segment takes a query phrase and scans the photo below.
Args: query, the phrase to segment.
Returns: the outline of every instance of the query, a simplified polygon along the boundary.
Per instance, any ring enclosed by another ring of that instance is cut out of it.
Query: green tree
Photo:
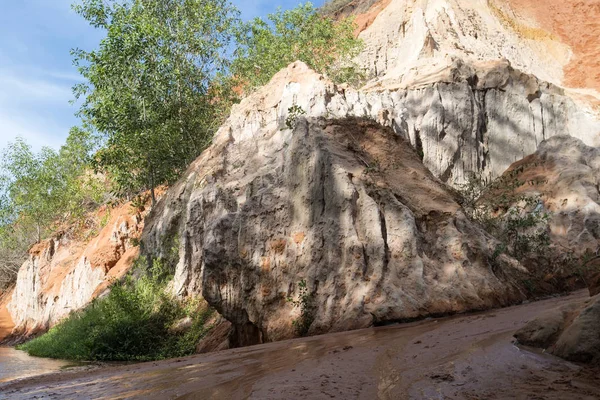
[[[250,88],[254,88],[264,85],[280,70],[295,61],[299,60],[304,62],[316,71],[327,75],[336,82],[344,82],[359,78],[362,74],[352,60],[362,49],[362,42],[354,37],[355,24],[351,18],[336,22],[331,18],[319,13],[309,1],[291,10],[281,11],[268,15],[267,21],[257,18],[247,24],[242,24],[237,33],[237,47],[232,67],[232,74],[244,85]]]
[[[3,155],[2,168],[3,175],[2,180],[4,188],[5,198],[3,205],[3,217],[5,224],[15,222],[19,219],[28,221],[34,226],[37,232],[37,240],[39,241],[43,235],[43,229],[54,216],[54,212],[58,207],[60,196],[57,188],[60,184],[58,177],[53,173],[57,168],[58,154],[49,148],[43,148],[39,154],[35,154],[30,146],[23,140],[19,138],[15,142],[8,145]]]
[[[155,202],[154,188],[160,184],[172,182],[207,145],[218,127],[228,106],[230,97],[223,77],[228,69],[228,61],[224,56],[232,38],[233,29],[238,20],[238,12],[225,0],[111,0],[84,0],[73,8],[93,26],[107,31],[97,50],[89,52],[78,49],[72,52],[76,65],[87,82],[74,87],[76,97],[84,99],[79,115],[106,138],[105,146],[96,157],[97,167],[108,171],[114,179],[120,194],[132,194],[149,188]]]
[[[24,140],[19,138],[5,149],[0,167],[0,224],[5,227],[9,225],[32,225],[36,231],[37,241],[41,240],[48,230],[54,229],[57,224],[68,223],[82,214],[101,200],[102,188],[98,177],[89,172],[90,157],[96,147],[95,138],[87,131],[73,127],[65,144],[57,151],[46,147],[36,154]]]
[[[65,144],[57,151],[50,148],[43,148],[39,153],[35,153],[30,146],[20,138],[9,144],[4,151],[0,165],[0,286],[10,283],[14,278],[19,267],[24,260],[28,249],[32,244],[41,240],[60,225],[70,224],[81,218],[103,200],[105,188],[101,178],[91,173],[90,166],[91,157],[98,144],[97,138],[84,129],[72,128]]]

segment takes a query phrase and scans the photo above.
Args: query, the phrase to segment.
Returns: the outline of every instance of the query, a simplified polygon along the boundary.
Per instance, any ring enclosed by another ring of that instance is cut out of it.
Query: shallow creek
[[[32,357],[21,351],[8,347],[0,347],[0,383],[22,378],[34,376],[58,371],[72,364],[67,361],[49,359]]]
[[[586,297],[586,291],[571,295],[497,310],[401,325],[395,325],[279,342],[178,359],[82,371],[68,371],[0,384],[0,398],[21,399],[39,398],[50,399],[122,399],[129,398],[152,399],[466,399],[600,399],[600,373],[590,368],[567,362],[542,352],[521,348],[513,343],[512,334],[540,312]]]

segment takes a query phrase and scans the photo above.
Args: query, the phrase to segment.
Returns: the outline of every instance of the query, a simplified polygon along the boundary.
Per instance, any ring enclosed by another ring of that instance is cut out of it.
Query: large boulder
[[[502,185],[493,185],[489,196],[515,195],[538,196],[543,202],[544,210],[550,214],[549,226],[552,245],[562,252],[569,251],[577,258],[582,259],[564,266],[574,268],[576,263],[579,271],[561,271],[568,273],[579,273],[590,279],[591,291],[595,290],[593,275],[600,273],[600,262],[596,254],[600,249],[600,163],[600,148],[585,145],[581,140],[567,135],[558,135],[543,141],[535,153],[513,164],[501,177]]]
[[[573,321],[585,306],[590,303],[589,299],[573,301],[558,308],[549,310],[541,314],[531,321],[518,331],[514,335],[520,344],[528,346],[546,349],[554,345],[564,331]]]
[[[558,309],[551,310],[531,321],[514,335],[521,344],[543,348],[555,355],[571,361],[600,364],[600,295],[587,300],[574,302]]]
[[[181,180],[169,191],[148,217],[142,240],[145,253],[161,258],[174,242],[179,244],[179,259],[173,289],[180,295],[200,294],[234,325],[233,344],[248,344],[291,337],[295,332],[292,323],[300,311],[286,299],[299,297],[299,282],[305,281],[314,307],[311,334],[360,328],[387,322],[508,305],[525,299],[519,279],[527,273],[513,258],[493,255],[498,243],[465,216],[453,193],[423,165],[421,158],[406,139],[389,128],[367,119],[310,119],[288,105],[294,97],[299,103],[307,90],[315,94],[315,105],[324,93],[313,89],[332,87],[321,77],[299,62],[278,74],[272,82],[236,107],[227,123],[218,132],[213,145],[195,161]],[[291,98],[280,98],[283,89]],[[288,94],[292,87],[298,96]]]
[[[588,306],[584,308],[581,312],[567,328],[563,332],[558,339],[552,351],[556,355],[563,358],[574,361],[600,363],[600,297],[596,297]]]

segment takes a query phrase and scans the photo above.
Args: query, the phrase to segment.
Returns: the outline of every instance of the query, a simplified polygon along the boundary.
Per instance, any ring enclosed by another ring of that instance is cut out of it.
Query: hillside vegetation
[[[178,301],[165,289],[171,277],[166,265],[156,259],[149,271],[136,280],[131,273],[121,282],[115,282],[110,292],[106,297],[94,300],[86,309],[74,313],[64,322],[53,328],[46,334],[18,347],[34,356],[76,360],[99,360],[142,361],[189,355],[193,353],[198,342],[211,327],[210,318],[214,311],[205,304],[191,299],[185,302]],[[141,273],[145,265],[139,260],[133,272]],[[178,324],[189,318],[189,326],[184,329],[178,328]]]

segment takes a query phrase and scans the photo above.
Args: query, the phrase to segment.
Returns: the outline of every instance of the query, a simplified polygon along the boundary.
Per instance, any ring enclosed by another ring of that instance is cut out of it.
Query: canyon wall
[[[511,304],[525,298],[521,285],[530,273],[517,261],[496,253],[498,243],[465,217],[449,186],[461,185],[472,172],[488,180],[501,176],[512,164],[536,152],[541,143],[552,138],[576,138],[582,146],[598,147],[600,126],[595,108],[597,93],[566,88],[564,70],[574,55],[570,45],[532,20],[522,18],[509,3],[497,1],[419,0],[393,0],[374,3],[367,21],[359,29],[366,48],[357,60],[371,78],[361,89],[335,84],[298,61],[276,75],[271,82],[234,107],[227,122],[219,129],[211,147],[204,152],[150,214],[141,240],[147,255],[164,256],[176,237],[180,253],[173,290],[179,295],[202,294],[233,326],[232,344],[243,345],[293,336],[293,321],[303,318],[289,300],[300,296],[299,283],[304,281],[316,308],[308,331],[312,333],[351,329],[374,324]]]
[[[112,280],[120,278],[129,270],[139,253],[139,248],[134,245],[142,230],[144,215],[134,210],[130,202],[109,211],[105,210],[99,220],[105,219],[106,223],[97,233],[89,232],[89,239],[75,239],[68,233],[61,233],[34,246],[30,251],[29,258],[20,268],[15,287],[6,305],[14,326],[11,337],[26,337],[46,330],[74,311],[83,307],[106,290]]]
[[[297,297],[299,281],[305,281],[317,308],[309,332],[316,333],[360,328],[379,323],[506,305],[525,299],[520,283],[527,272],[517,261],[505,256],[493,257],[498,243],[464,215],[452,192],[424,166],[418,153],[402,135],[368,118],[353,118],[343,106],[360,104],[360,94],[352,101],[348,92],[326,99],[337,87],[299,61],[277,74],[269,84],[235,107],[228,122],[218,132],[212,146],[190,167],[184,178],[169,191],[148,217],[142,238],[145,251],[159,258],[176,236],[180,245],[174,289],[180,296],[200,294],[234,325],[233,344],[243,345],[293,336],[292,321],[299,311],[285,299]],[[330,119],[289,115],[292,101],[330,115]]]
[[[575,80],[573,70],[590,72],[595,58],[584,52],[597,46],[598,38],[586,34],[586,47],[557,27],[557,17],[548,17],[535,4],[522,0],[366,0],[370,8],[355,0],[360,36],[366,46],[356,61],[370,78],[361,89],[337,85],[298,62],[290,65],[265,86],[236,106],[210,146],[167,193],[150,216],[141,241],[147,255],[165,256],[177,242],[179,257],[173,289],[178,295],[200,294],[234,325],[234,345],[291,337],[298,312],[286,298],[298,296],[298,282],[305,280],[318,308],[310,328],[313,333],[361,327],[376,323],[506,305],[523,300],[522,280],[529,272],[515,259],[494,256],[497,242],[464,216],[450,187],[462,184],[472,172],[488,180],[501,176],[512,164],[536,152],[541,144],[577,139],[576,149],[600,146],[599,98],[593,75],[588,79]],[[61,234],[33,248],[29,259],[20,270],[16,288],[6,308],[16,326],[14,334],[29,334],[46,329],[103,292],[111,279],[124,275],[137,255],[136,241],[144,219],[124,205],[94,239],[78,241]],[[555,196],[566,216],[562,228],[570,240],[593,230],[597,221],[584,212],[595,199],[587,169]],[[575,190],[587,205],[573,200],[566,211],[562,202],[578,179],[587,182],[585,188]],[[588,7],[583,26],[593,27],[594,6]],[[569,7],[578,1],[551,2],[553,8]],[[590,246],[598,236],[591,233]]]

